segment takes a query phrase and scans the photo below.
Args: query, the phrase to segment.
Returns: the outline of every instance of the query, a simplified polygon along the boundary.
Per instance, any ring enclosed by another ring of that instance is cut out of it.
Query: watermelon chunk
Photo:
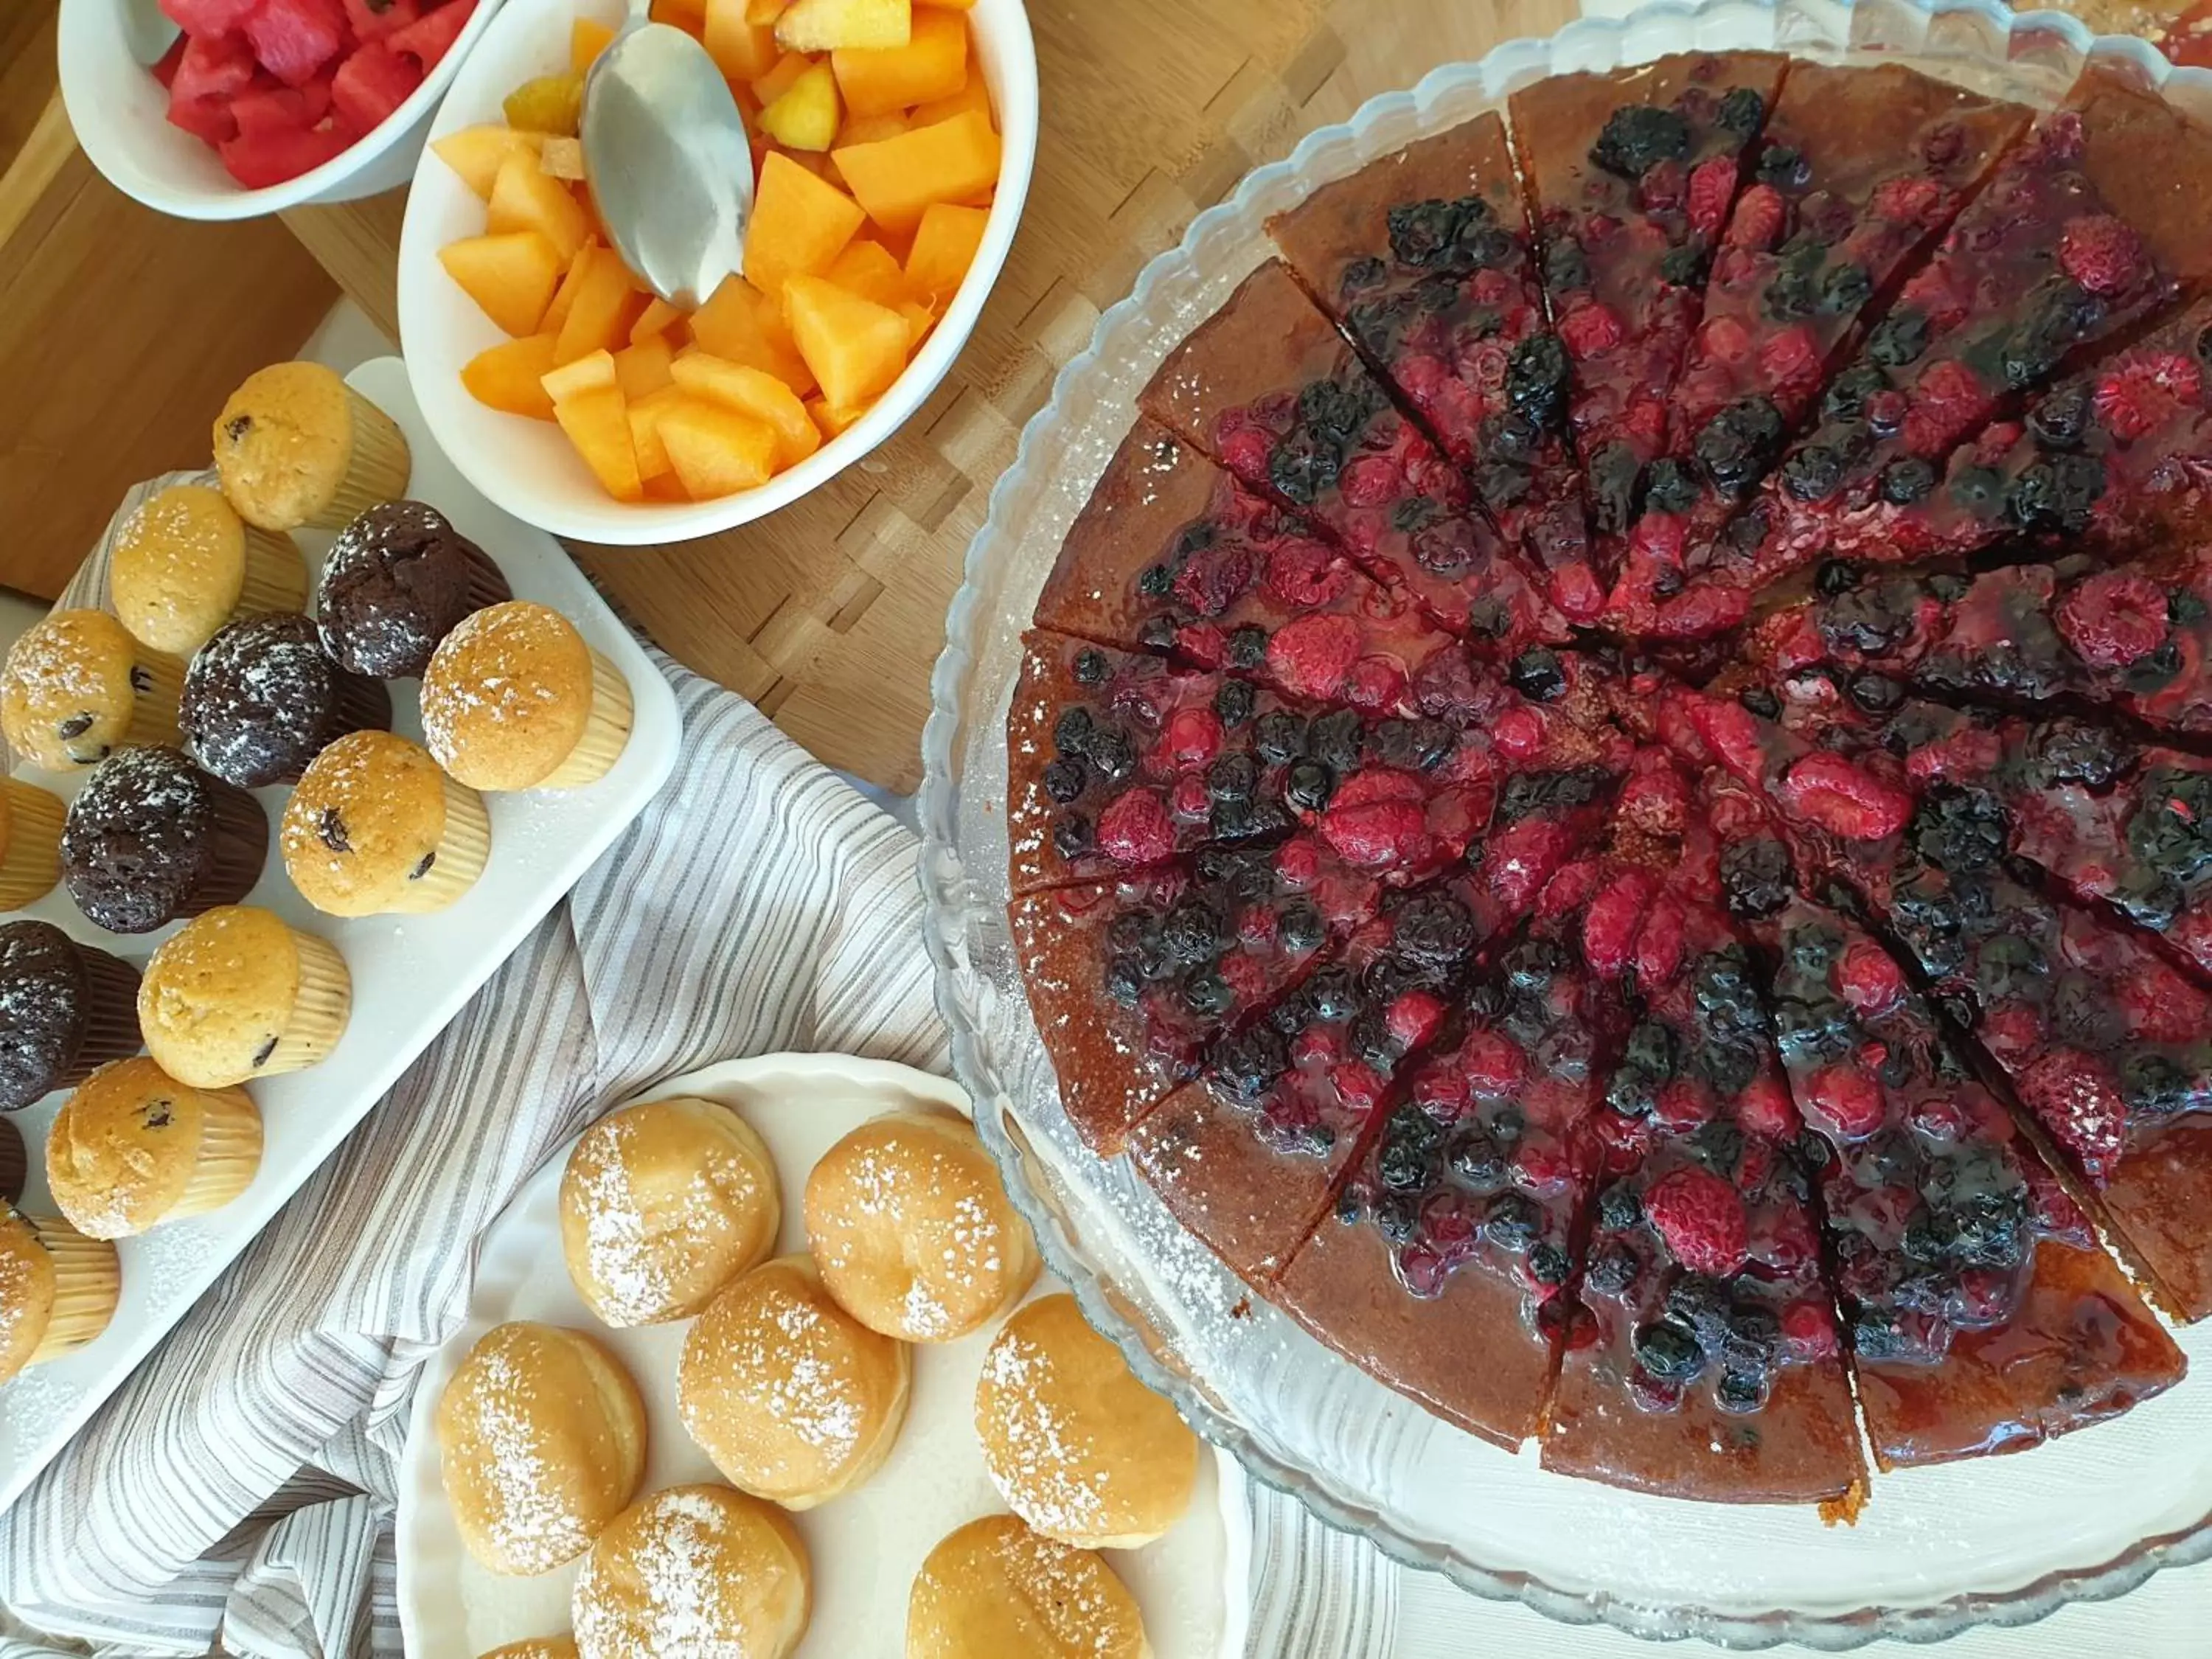
[[[151,71],[157,82],[166,89],[172,87],[180,62],[188,45],[188,37],[179,35],[155,65]]]
[[[416,22],[422,14],[422,0],[343,0],[345,12],[354,35],[361,43],[382,39]]]
[[[228,101],[219,98],[179,98],[173,93],[167,112],[167,122],[212,145],[220,145],[234,137],[239,128]]]
[[[173,105],[211,100],[223,101],[252,86],[256,69],[253,55],[245,40],[234,36],[195,36],[189,39],[170,82]]]
[[[250,135],[243,133],[220,146],[222,161],[235,180],[247,188],[258,189],[283,183],[333,159],[352,143],[355,135],[340,124],[334,123],[319,129],[279,130]]]
[[[447,0],[446,3],[423,15],[418,21],[389,37],[389,44],[396,50],[408,53],[420,61],[426,74],[438,64],[470,21],[479,0]]]
[[[316,126],[332,106],[332,81],[320,76],[300,88],[289,88],[271,81],[235,95],[230,106],[240,135],[251,136],[275,131],[301,130]]]
[[[214,37],[240,29],[261,0],[159,0],[160,9],[191,37]]]
[[[261,65],[287,84],[299,86],[310,80],[349,45],[349,28],[341,0],[262,0],[245,24],[246,33]]]
[[[415,59],[383,41],[373,41],[358,47],[337,70],[332,86],[332,100],[340,115],[361,132],[371,131],[412,94],[424,79],[424,70]]]

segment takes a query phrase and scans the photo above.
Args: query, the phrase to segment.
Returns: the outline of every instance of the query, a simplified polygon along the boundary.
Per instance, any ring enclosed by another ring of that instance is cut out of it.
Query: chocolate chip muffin
[[[331,549],[319,582],[317,611],[324,646],[337,665],[351,672],[382,678],[420,677],[445,635],[468,614],[508,599],[511,590],[495,564],[434,508],[416,501],[390,501],[371,507],[349,524]]]
[[[0,1110],[13,1111],[29,1106],[54,1090],[75,1086],[100,1065],[139,1053],[140,1041],[136,1004],[140,975],[133,966],[108,953],[79,943],[52,924],[25,918],[0,925]]]
[[[451,904],[471,886],[487,863],[491,841],[488,812],[478,793],[447,775],[422,746],[389,732],[363,731],[332,742],[307,769],[282,815],[278,842],[287,872],[301,894],[320,912],[342,916],[435,911]]]
[[[551,609],[526,601],[512,601],[474,613],[454,629],[437,651],[422,684],[421,706],[427,747],[449,774],[476,789],[494,791],[582,787],[604,775],[619,758],[630,731],[633,704],[627,683],[611,660],[592,648],[572,623]]]
[[[296,781],[323,748],[349,732],[389,727],[392,710],[389,693],[380,681],[339,669],[325,653],[314,623],[302,614],[273,614],[243,617],[223,627],[195,655],[187,669],[179,714],[185,748],[196,762],[219,778],[246,789]]]
[[[69,810],[61,847],[64,880],[81,911],[97,925],[116,933],[141,933],[242,898],[257,881],[267,856],[268,823],[260,805],[250,793],[197,769],[181,750],[131,744],[118,750],[95,770]]]
[[[108,587],[116,614],[131,635],[157,651],[187,656],[205,642],[224,622],[236,615],[295,609],[304,602],[307,575],[299,549],[289,535],[246,525],[218,489],[189,482],[167,487],[149,496],[119,528],[112,543]]]
[[[166,941],[147,964],[138,998],[139,1024],[154,1060],[170,1077],[195,1088],[220,1089],[313,1066],[326,1055],[343,1033],[350,1009],[350,976],[342,957],[327,940],[293,929],[270,911],[252,906],[222,906],[200,915]]]
[[[295,362],[271,365],[253,374],[232,394],[215,422],[210,441],[222,491],[245,522],[269,531],[288,531],[305,526],[337,530],[370,504],[404,492],[412,463],[405,435],[391,418],[325,365]]]
[[[141,646],[113,616],[94,610],[60,610],[26,630],[11,647],[0,674],[0,726],[12,749],[38,767],[52,771],[76,771],[96,765],[118,744],[173,742],[183,665],[179,659]]]

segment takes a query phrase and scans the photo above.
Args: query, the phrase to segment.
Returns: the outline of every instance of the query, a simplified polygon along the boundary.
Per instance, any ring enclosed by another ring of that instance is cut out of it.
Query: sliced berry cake
[[[1578,471],[1566,440],[1565,351],[1547,317],[1501,118],[1488,112],[1318,190],[1297,208],[1270,222],[1269,232],[1295,274],[1423,420],[1449,456],[1470,474],[1480,502],[1501,531],[1547,579],[1552,602],[1572,622],[1595,621],[1605,595],[1591,566]]]

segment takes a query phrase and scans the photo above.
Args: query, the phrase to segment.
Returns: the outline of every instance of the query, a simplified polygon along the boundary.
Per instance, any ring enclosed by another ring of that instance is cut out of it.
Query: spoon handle
[[[626,27],[631,29],[643,26],[649,19],[651,0],[629,0]]]

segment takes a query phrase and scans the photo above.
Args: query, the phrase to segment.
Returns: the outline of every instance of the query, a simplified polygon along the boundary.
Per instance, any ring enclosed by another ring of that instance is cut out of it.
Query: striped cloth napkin
[[[838,1051],[947,1070],[947,1039],[933,1007],[913,836],[787,740],[746,702],[665,661],[684,721],[684,758],[667,787],[37,1482],[0,1520],[0,1659],[62,1654],[262,1656],[331,1659],[402,1652],[395,1608],[392,1523],[397,1471],[418,1368],[465,1317],[477,1238],[545,1157],[600,1114],[661,1080],[721,1060],[783,1050]],[[1325,1529],[1288,1499],[1255,1489],[1253,1653],[1288,1659],[1356,1659],[1387,1652],[1396,1574],[1372,1549]]]

